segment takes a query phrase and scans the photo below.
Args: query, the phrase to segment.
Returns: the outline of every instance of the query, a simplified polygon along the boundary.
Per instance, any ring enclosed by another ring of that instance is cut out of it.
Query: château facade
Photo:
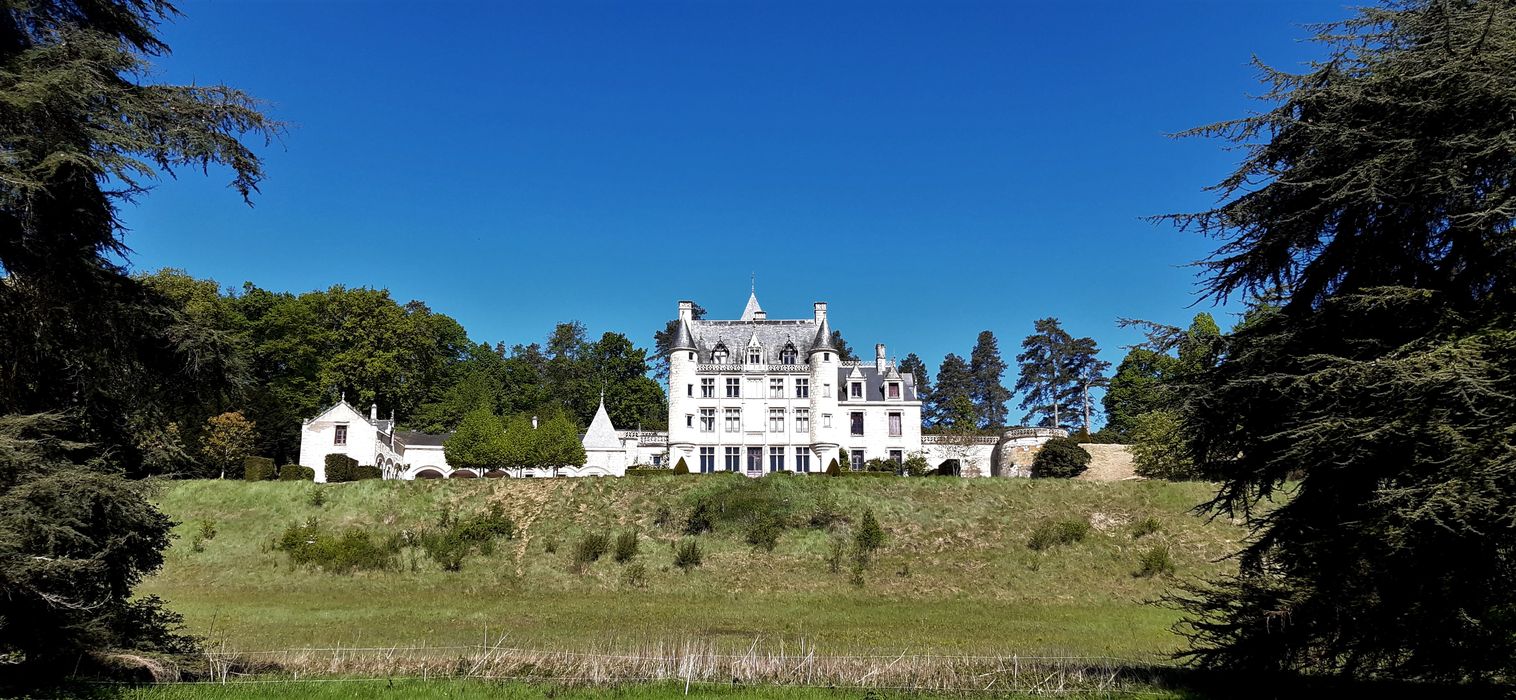
[[[693,302],[679,301],[677,324],[669,355],[669,403],[668,462],[673,465],[683,458],[691,472],[740,472],[752,475],[781,471],[804,472],[824,471],[832,459],[842,456],[845,467],[861,468],[865,461],[877,458],[902,460],[921,450],[921,406],[914,376],[900,371],[879,344],[872,362],[844,361],[833,344],[826,302],[816,302],[810,319],[769,319],[753,293],[739,320],[695,320]]]

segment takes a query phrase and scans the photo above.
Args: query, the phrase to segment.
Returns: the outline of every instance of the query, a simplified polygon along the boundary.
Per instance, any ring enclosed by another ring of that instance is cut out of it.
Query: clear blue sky
[[[538,341],[559,321],[580,319],[594,335],[616,329],[646,347],[681,299],[695,299],[720,318],[739,314],[753,273],[770,317],[806,317],[814,300],[830,301],[833,323],[862,355],[884,341],[894,356],[916,351],[934,371],[946,352],[967,355],[979,330],[994,330],[1009,363],[1037,317],[1057,316],[1072,334],[1094,336],[1114,365],[1137,334],[1114,327],[1117,316],[1184,324],[1197,309],[1192,267],[1213,243],[1141,220],[1147,215],[1206,207],[1215,197],[1201,189],[1227,173],[1239,155],[1213,142],[1169,139],[1166,134],[1256,109],[1253,54],[1276,66],[1295,67],[1317,53],[1301,25],[1346,16],[1339,3],[1235,0],[1153,2],[835,3],[798,2],[464,3],[182,1],[183,16],[163,30],[175,53],[158,62],[157,81],[231,84],[268,101],[271,114],[292,124],[283,141],[263,150],[268,178],[251,209],[226,187],[227,173],[185,171],[124,212],[137,270],[172,266],[237,287],[247,279],[269,289],[303,291],[338,284],[389,288],[398,300],[419,299],[462,322],[476,341]]]

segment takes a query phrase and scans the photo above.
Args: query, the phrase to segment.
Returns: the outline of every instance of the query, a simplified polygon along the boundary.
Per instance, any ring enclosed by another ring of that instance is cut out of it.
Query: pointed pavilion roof
[[[818,330],[810,347],[809,351],[812,352],[826,350],[836,351],[831,342],[831,332],[827,320],[823,318],[818,325]]]
[[[602,392],[601,400],[596,413],[582,441],[583,447],[587,449],[621,449],[620,440],[606,410]]]
[[[675,335],[671,345],[671,349],[687,349],[692,350],[696,348],[693,334],[690,329],[688,323],[680,319],[675,330]]]
[[[759,320],[763,311],[756,297],[756,291],[752,290],[740,320],[743,321],[750,321]]]

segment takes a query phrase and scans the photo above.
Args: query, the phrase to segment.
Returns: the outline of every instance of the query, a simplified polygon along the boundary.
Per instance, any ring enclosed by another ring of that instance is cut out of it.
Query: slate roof
[[[396,431],[395,436],[398,440],[408,446],[442,446],[452,433],[438,434],[431,434],[414,431]]]
[[[755,335],[762,346],[766,364],[779,364],[781,352],[788,343],[796,349],[797,363],[803,363],[806,350],[812,345],[818,324],[812,319],[799,320],[774,320],[730,321],[696,320],[688,323],[693,336],[694,346],[698,353],[699,362],[712,363],[712,353],[718,344],[724,344],[729,354],[729,362],[745,363],[745,355],[749,342]]]
[[[606,410],[602,396],[599,406],[593,419],[582,440],[582,444],[585,449],[621,449],[621,443]]]
[[[764,313],[756,297],[755,290],[750,295],[749,299],[741,316],[740,320],[745,321],[752,321],[758,319],[758,315]]]
[[[847,396],[848,380],[858,381],[859,374],[865,383],[863,400],[874,401],[885,399],[885,380],[902,379],[902,401],[919,401],[914,374],[896,372],[893,365],[887,365],[886,372],[881,374],[873,363],[838,367],[838,385],[841,389],[843,398]],[[850,399],[842,398],[840,402],[847,403]]]

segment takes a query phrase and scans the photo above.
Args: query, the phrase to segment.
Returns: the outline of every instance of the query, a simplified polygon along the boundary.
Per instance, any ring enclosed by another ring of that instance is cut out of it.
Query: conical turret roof
[[[677,324],[674,337],[671,345],[671,349],[681,349],[692,350],[696,349],[694,338],[687,322],[680,318]]]
[[[606,410],[602,393],[600,404],[596,413],[582,441],[583,447],[587,449],[621,449],[619,438]]]
[[[760,319],[763,315],[763,311],[756,297],[756,293],[754,289],[751,293],[740,320],[745,321],[751,321]]]
[[[818,329],[810,348],[810,352],[815,352],[825,350],[835,351],[831,341],[832,334],[826,319],[822,319],[818,325]]]

